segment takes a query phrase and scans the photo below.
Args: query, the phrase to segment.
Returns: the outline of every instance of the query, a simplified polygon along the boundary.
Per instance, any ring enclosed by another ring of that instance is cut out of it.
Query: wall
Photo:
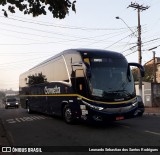
[[[144,106],[147,107],[152,107],[152,94],[151,87],[151,83],[147,82],[143,82],[142,87],[142,99],[144,103]],[[139,95],[139,83],[137,82],[135,82],[136,94],[137,95]]]

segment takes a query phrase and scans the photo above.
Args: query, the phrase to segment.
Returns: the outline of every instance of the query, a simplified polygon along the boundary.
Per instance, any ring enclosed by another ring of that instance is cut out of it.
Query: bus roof
[[[79,52],[82,56],[86,54],[88,54],[88,57],[90,54],[93,55],[93,57],[96,56],[102,56],[113,57],[124,58],[124,56],[120,53],[112,51],[106,50],[94,49],[81,48],[77,49],[71,49],[63,51],[64,55],[65,53],[74,52]]]
[[[37,65],[30,69],[29,70],[29,71],[35,68],[48,62],[52,60],[57,57],[59,57],[59,56],[64,54],[78,52],[83,56],[83,55],[86,56],[86,55],[91,56],[92,54],[92,58],[94,56],[103,56],[112,57],[121,58],[125,59],[125,57],[120,53],[112,51],[107,50],[93,49],[81,48],[77,48],[79,49],[71,49],[65,50],[61,52],[60,53],[53,56]]]

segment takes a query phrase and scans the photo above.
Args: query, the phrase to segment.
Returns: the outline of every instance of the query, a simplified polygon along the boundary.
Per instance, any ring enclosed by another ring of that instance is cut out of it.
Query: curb
[[[153,116],[160,116],[160,113],[154,113],[144,112],[143,116],[144,115]]]

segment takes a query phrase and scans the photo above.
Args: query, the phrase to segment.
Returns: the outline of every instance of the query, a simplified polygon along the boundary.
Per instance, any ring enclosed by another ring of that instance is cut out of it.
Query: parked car
[[[8,107],[12,107],[19,108],[19,104],[16,98],[14,97],[9,97],[11,98],[7,98],[4,100],[5,108],[6,110]]]
[[[141,96],[137,95],[138,106],[137,115],[138,116],[142,116],[144,112],[144,108],[145,110],[144,105],[144,104],[142,100]]]

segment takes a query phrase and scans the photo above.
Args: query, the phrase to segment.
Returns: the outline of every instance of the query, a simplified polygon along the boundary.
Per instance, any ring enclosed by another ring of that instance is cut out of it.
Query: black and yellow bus
[[[109,120],[120,120],[135,117],[138,106],[138,103],[135,90],[134,81],[130,65],[131,66],[135,66],[139,68],[142,76],[144,75],[144,68],[140,64],[136,63],[128,63],[126,59],[121,53],[104,50],[92,49],[70,49],[62,52],[50,58],[36,66],[24,73],[20,75],[19,84],[20,101],[23,108],[27,108],[28,113],[35,111],[48,114],[59,115],[63,116],[65,121],[68,123],[72,123],[79,119],[88,120],[102,121]]]

